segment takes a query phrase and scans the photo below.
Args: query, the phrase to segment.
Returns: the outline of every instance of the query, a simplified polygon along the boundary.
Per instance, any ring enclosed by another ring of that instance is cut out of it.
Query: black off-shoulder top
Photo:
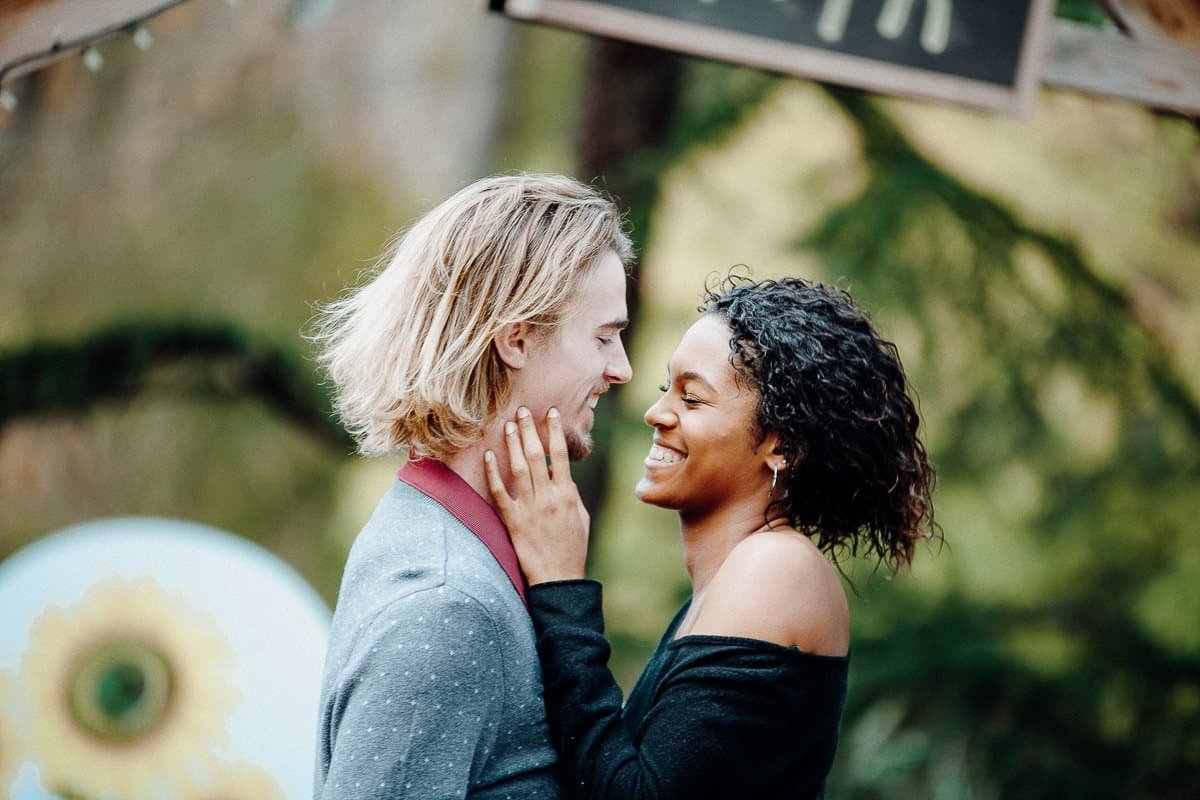
[[[850,658],[822,656],[760,640],[732,637],[691,635],[672,639],[688,604],[675,616],[622,709],[622,694],[607,666],[611,648],[604,636],[600,583],[587,579],[542,583],[530,587],[528,596],[544,678],[546,707],[553,743],[559,754],[564,797],[598,800],[664,800],[706,798],[771,799],[823,797],[824,781],[834,761]]]

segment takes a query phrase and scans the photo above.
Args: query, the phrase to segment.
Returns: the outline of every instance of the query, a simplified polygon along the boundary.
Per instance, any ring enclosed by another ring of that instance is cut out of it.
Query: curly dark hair
[[[781,436],[780,453],[786,460],[785,492],[771,506],[790,517],[791,523],[837,561],[838,554],[873,554],[894,572],[911,562],[916,540],[940,534],[933,517],[932,494],[936,477],[918,432],[920,417],[895,345],[880,336],[846,291],[793,277],[759,281],[732,274],[709,286],[699,311],[719,316],[731,329],[731,362],[739,378],[756,390],[759,398],[755,434],[759,443],[770,430]]]

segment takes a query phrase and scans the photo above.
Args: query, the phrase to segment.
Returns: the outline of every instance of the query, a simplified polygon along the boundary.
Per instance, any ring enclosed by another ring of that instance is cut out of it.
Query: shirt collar
[[[526,602],[525,583],[519,567],[519,562],[505,526],[493,507],[456,473],[441,462],[430,459],[407,461],[397,474],[398,479],[418,490],[440,504],[483,542],[509,578],[522,600]]]

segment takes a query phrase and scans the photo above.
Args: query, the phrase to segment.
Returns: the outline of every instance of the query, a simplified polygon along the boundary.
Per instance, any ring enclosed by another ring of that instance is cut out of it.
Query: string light
[[[140,51],[147,51],[153,45],[154,41],[153,37],[148,30],[144,26],[138,25],[134,31],[132,38],[135,45]]]
[[[89,46],[83,52],[81,57],[84,65],[89,71],[98,72],[102,69],[104,62],[102,54],[94,47]]]

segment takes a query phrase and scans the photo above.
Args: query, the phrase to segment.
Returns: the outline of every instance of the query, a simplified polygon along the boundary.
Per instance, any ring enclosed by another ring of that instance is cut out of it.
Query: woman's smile
[[[652,445],[644,462],[647,467],[657,467],[681,463],[686,459],[685,455],[674,449],[663,445],[656,441]]]

